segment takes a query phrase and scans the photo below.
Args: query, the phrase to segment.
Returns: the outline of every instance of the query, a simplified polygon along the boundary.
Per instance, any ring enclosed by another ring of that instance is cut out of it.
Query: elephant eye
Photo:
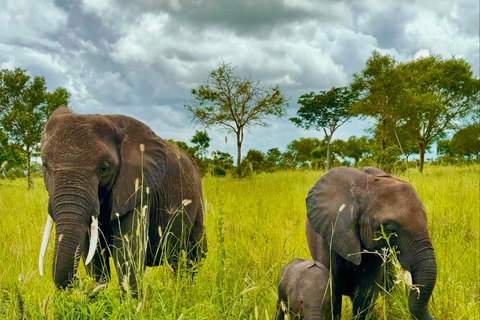
[[[387,232],[387,235],[391,233],[396,233],[398,228],[397,227],[395,224],[391,223],[387,223],[387,225],[386,223],[384,227],[386,234]]]
[[[110,167],[110,163],[107,161],[104,162],[100,165],[98,170],[100,174],[101,175],[105,175],[108,171]]]

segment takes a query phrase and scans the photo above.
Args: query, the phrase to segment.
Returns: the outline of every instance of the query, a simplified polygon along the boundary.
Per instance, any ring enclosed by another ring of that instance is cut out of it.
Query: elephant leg
[[[364,288],[359,288],[352,299],[353,307],[353,311],[354,319],[361,320],[365,320],[367,316],[372,308],[372,301],[375,296],[376,298],[376,292],[374,292],[373,288],[369,287],[362,287]]]
[[[332,318],[330,314],[327,318],[328,319],[340,320],[341,318],[342,304],[342,294],[339,285],[335,285],[335,282],[332,287],[332,291],[333,291],[331,299],[332,303],[331,309],[332,311],[333,316]]]
[[[373,302],[378,294],[378,285],[381,281],[383,273],[377,261],[373,260],[368,262],[369,266],[360,266],[362,271],[355,275],[356,279],[358,279],[356,283],[357,285],[354,293],[349,297],[352,299],[353,307],[353,314],[355,319],[364,320],[373,308],[372,300]]]
[[[121,288],[125,291],[131,290],[133,296],[136,297],[138,293],[137,285],[142,276],[145,269],[145,254],[142,250],[147,244],[141,242],[141,237],[137,236],[138,224],[134,214],[132,213],[128,213],[116,221],[112,222],[113,240],[113,247],[112,251],[114,263]]]

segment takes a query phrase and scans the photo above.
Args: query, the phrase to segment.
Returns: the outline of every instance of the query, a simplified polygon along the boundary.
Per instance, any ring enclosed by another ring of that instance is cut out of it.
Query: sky
[[[272,118],[270,127],[256,127],[245,133],[243,153],[252,148],[264,151],[277,146],[282,152],[290,141],[303,137],[323,138],[323,132],[299,129],[287,119],[296,115],[298,96],[349,84],[354,73],[360,72],[373,50],[392,55],[401,62],[432,54],[439,54],[446,58],[463,58],[472,65],[475,74],[479,76],[479,1],[411,0],[396,1],[386,0],[332,1],[300,0],[116,0],[50,1],[0,0],[0,69],[24,68],[28,74],[45,76],[49,90],[64,86],[71,94],[70,106],[76,113],[125,114],[145,122],[162,138],[189,142],[195,131],[205,129],[194,123],[184,105],[193,99],[190,90],[207,80],[209,72],[222,61],[233,64],[240,75],[271,85],[279,84],[289,99],[286,118]],[[206,130],[212,139],[210,149],[236,153],[235,137],[217,128]],[[347,139],[352,135],[363,136],[369,125],[368,121],[353,120],[338,129],[333,138]]]

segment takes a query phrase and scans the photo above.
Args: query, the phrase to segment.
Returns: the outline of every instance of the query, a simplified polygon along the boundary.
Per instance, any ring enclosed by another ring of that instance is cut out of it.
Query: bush
[[[227,173],[225,169],[221,167],[217,166],[216,166],[211,170],[211,174],[214,176],[218,177],[222,176],[222,177],[227,175]]]
[[[26,176],[25,173],[22,168],[17,166],[12,168],[5,173],[5,177],[8,179],[13,180],[17,178],[22,178]]]
[[[383,150],[376,150],[372,156],[362,158],[358,163],[358,167],[369,166],[378,167],[384,171],[392,174],[404,172],[406,170],[406,166],[405,162],[400,159],[401,151],[398,146],[391,146]]]

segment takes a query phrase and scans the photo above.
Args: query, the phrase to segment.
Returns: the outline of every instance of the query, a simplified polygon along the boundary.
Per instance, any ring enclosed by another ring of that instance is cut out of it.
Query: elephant
[[[174,268],[178,265],[177,261],[187,253],[186,260],[197,263],[205,256],[207,249],[203,219],[202,186],[200,174],[194,161],[175,144],[166,142],[155,134],[147,125],[131,117],[119,115],[75,114],[68,108],[63,106],[55,110],[46,122],[41,138],[41,154],[45,187],[48,193],[48,214],[39,259],[39,272],[43,275],[43,259],[52,227],[55,225],[55,241],[53,271],[54,283],[60,288],[66,288],[74,279],[81,255],[88,272],[98,283],[106,283],[110,278],[109,258],[112,257],[123,289],[138,292],[137,279],[147,266],[155,266],[166,262]]]
[[[286,313],[289,313],[290,319],[294,319],[295,315],[299,315],[300,319],[311,320],[324,320],[331,319],[331,297],[329,287],[329,270],[320,262],[296,258],[282,268],[280,281],[278,287],[277,316],[277,320],[282,320],[286,319]]]
[[[402,267],[411,273],[414,287],[409,294],[409,311],[414,318],[420,320],[433,319],[428,310],[428,303],[435,285],[437,271],[435,255],[429,234],[427,217],[425,207],[411,184],[396,178],[379,169],[368,167],[359,169],[348,167],[336,167],[324,174],[309,191],[306,200],[307,213],[306,226],[307,243],[313,260],[320,262],[332,270],[332,294],[334,298],[333,309],[334,319],[341,319],[342,295],[349,296],[353,304],[354,319],[365,319],[371,308],[379,290],[378,284],[383,284],[383,271],[381,256],[373,252],[389,246],[396,246],[399,253],[397,257]],[[388,244],[386,239],[378,239],[382,229],[386,235],[392,234]]]

